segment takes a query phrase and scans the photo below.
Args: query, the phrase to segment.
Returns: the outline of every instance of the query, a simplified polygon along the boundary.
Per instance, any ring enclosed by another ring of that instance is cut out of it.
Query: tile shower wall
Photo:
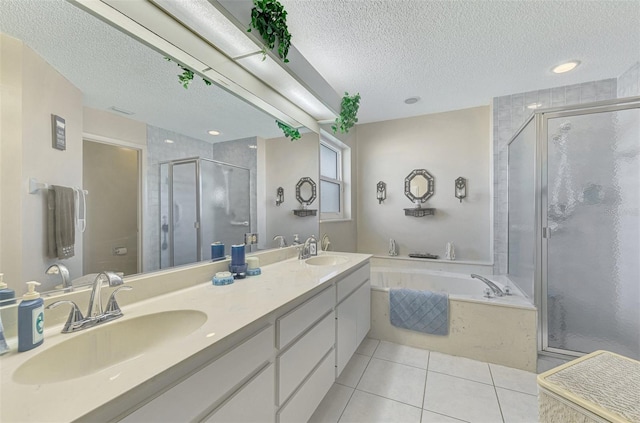
[[[617,97],[619,98],[636,96],[640,96],[640,62],[636,62],[632,67],[625,72],[618,78],[617,85]]]
[[[160,245],[159,186],[160,182],[159,163],[166,161],[187,158],[198,157],[212,159],[213,152],[211,143],[206,142],[177,133],[149,125],[147,129],[147,168],[146,173],[147,179],[146,183],[147,189],[147,208],[144,221],[144,232],[143,249],[144,253],[143,268],[144,273],[160,269]],[[171,139],[175,143],[166,143],[165,139]]]
[[[615,99],[619,93],[617,87],[618,81],[614,78],[584,83],[497,97],[493,99],[493,135],[494,183],[494,273],[507,273],[508,193],[507,177],[508,171],[508,142],[533,111],[526,106],[535,103],[539,103],[539,108],[555,107],[587,103],[597,101]]]
[[[246,228],[246,232],[257,232],[257,149],[258,141],[256,137],[248,138],[213,144],[213,159],[217,161],[223,162],[249,169],[250,173],[249,195],[250,201],[250,228]],[[251,250],[256,250],[258,245],[253,245]],[[238,239],[235,243],[242,243],[242,239]],[[223,230],[226,228],[219,228]]]

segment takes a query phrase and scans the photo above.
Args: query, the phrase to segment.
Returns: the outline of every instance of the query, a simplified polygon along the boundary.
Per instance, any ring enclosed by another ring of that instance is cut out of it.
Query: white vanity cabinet
[[[197,421],[210,414],[215,407],[221,408],[221,413],[226,416],[238,401],[233,401],[235,397],[244,398],[247,394],[242,391],[255,392],[256,380],[262,385],[270,386],[272,391],[261,389],[257,391],[257,397],[253,397],[251,402],[252,406],[263,403],[272,404],[268,409],[272,417],[274,412],[273,403],[273,392],[274,380],[273,371],[264,370],[267,363],[273,359],[275,330],[271,324],[237,345],[194,374],[167,390],[127,416],[121,422],[164,422]],[[226,402],[220,406],[221,400]]]
[[[370,266],[366,264],[337,283],[336,330],[337,335],[336,344],[336,376],[340,375],[362,341],[370,329]]]

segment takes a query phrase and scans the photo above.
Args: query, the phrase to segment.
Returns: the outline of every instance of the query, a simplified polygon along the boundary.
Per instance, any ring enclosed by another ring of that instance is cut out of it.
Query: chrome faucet
[[[62,279],[62,285],[66,292],[72,291],[72,284],[70,278],[70,274],[68,268],[64,264],[60,263],[56,263],[51,265],[46,269],[45,274],[50,275],[59,274]]]
[[[311,254],[310,249],[310,241],[316,237],[312,237],[314,236],[307,238],[304,244],[299,244],[298,253],[298,259],[300,260],[304,260],[310,258]]]
[[[497,297],[503,297],[505,294],[495,283],[484,277],[476,274],[470,274],[471,278],[475,278],[481,281],[486,284]]]
[[[64,327],[61,333],[70,333],[89,328],[118,318],[124,316],[116,301],[115,295],[121,290],[130,290],[134,288],[123,284],[122,278],[113,272],[104,271],[98,274],[94,280],[87,313],[86,317],[82,315],[77,305],[71,301],[65,300],[54,302],[45,308],[50,309],[55,308],[62,304],[69,304],[71,307],[71,311]],[[101,299],[101,289],[102,283],[106,280],[110,287],[121,286],[112,292],[107,303],[106,311],[103,311]]]
[[[287,244],[286,239],[284,236],[280,235],[276,235],[275,237],[274,235],[273,241],[279,241],[279,248],[283,248],[287,247]]]

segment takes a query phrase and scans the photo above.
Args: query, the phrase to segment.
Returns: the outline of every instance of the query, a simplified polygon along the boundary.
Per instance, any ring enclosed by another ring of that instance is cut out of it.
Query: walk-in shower
[[[211,242],[223,242],[229,252],[231,244],[244,244],[244,235],[251,232],[250,205],[250,170],[238,166],[203,158],[190,158],[160,163],[160,184],[159,188],[160,202],[160,267],[164,268],[211,259]]]
[[[510,279],[535,301],[540,315],[539,347],[541,351],[575,356],[601,349],[613,351],[640,360],[640,97],[538,111],[522,126],[509,143],[508,271]]]

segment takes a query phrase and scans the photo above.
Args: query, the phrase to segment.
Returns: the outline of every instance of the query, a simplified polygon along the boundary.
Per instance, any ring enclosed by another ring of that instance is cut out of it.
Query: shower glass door
[[[636,105],[614,106],[544,114],[543,131],[547,140],[543,141],[542,186],[542,276],[543,350],[578,356],[601,348],[640,360],[640,218],[640,110]]]

